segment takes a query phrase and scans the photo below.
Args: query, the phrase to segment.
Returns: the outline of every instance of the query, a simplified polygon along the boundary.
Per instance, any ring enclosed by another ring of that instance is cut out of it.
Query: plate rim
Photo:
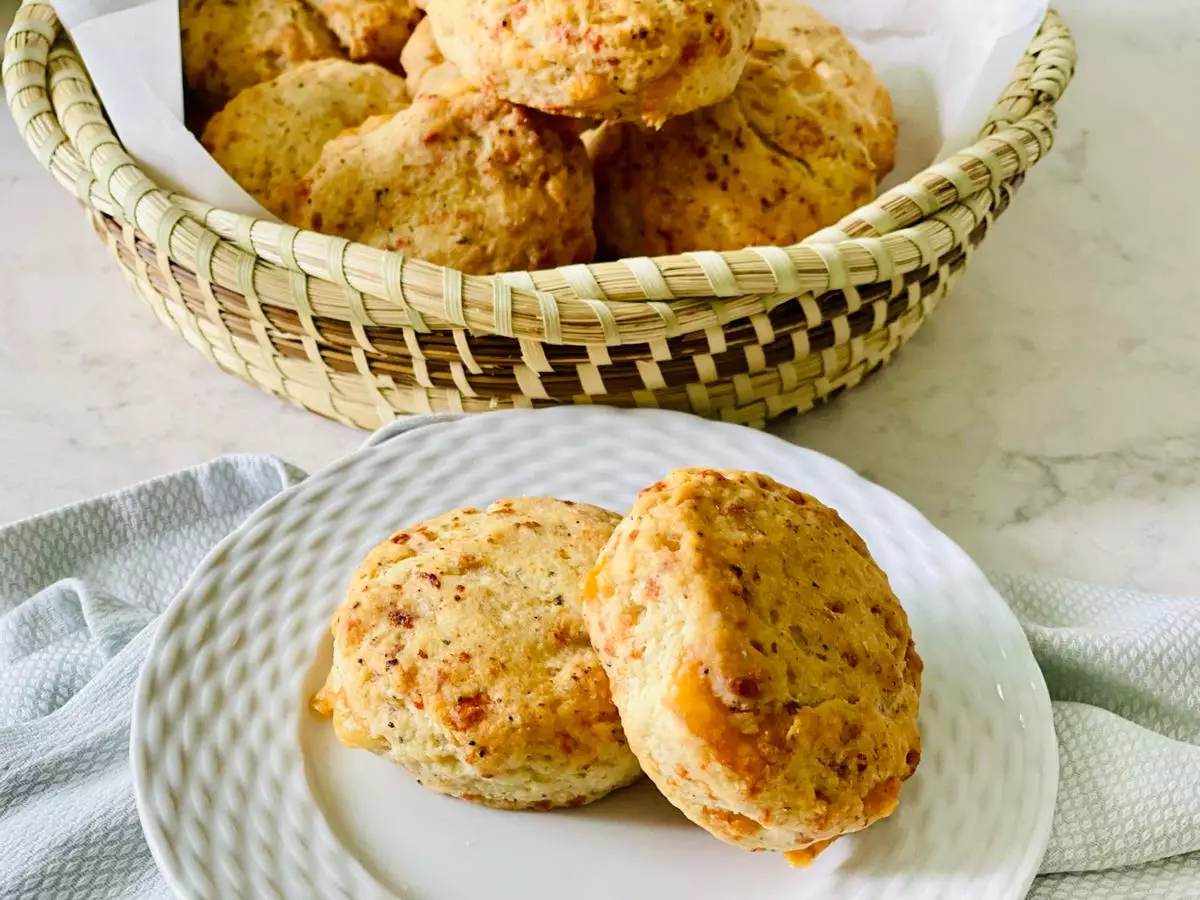
[[[300,493],[325,479],[333,478],[345,468],[411,431],[475,426],[499,419],[535,416],[606,415],[629,418],[689,420],[690,424],[722,430],[746,432],[778,442],[791,452],[816,457],[886,495],[941,536],[947,547],[978,579],[1020,635],[1023,648],[1032,664],[1031,688],[1047,729],[1042,765],[1046,790],[1054,799],[1042,806],[1020,861],[1022,897],[1029,892],[1049,841],[1060,783],[1061,765],[1052,713],[1052,703],[1045,677],[1017,616],[981,568],[965,550],[903,497],[862,475],[838,459],[765,431],[748,430],[745,426],[663,409],[629,409],[598,406],[503,410],[484,414],[438,414],[410,417],[393,422],[369,436],[358,448],[336,459],[263,503],[206,554],[155,622],[146,656],[140,664],[131,713],[129,748],[135,803],[141,828],[154,861],[171,890],[179,897],[195,897],[192,887],[184,881],[174,856],[167,851],[163,822],[152,807],[149,796],[152,790],[144,736],[149,701],[149,669],[166,639],[165,635],[181,621],[189,599],[216,560],[227,553],[229,547]],[[391,894],[381,885],[383,895]]]

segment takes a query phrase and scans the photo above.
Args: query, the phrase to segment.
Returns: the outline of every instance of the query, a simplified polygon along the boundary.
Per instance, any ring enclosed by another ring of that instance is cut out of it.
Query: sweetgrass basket
[[[585,403],[676,408],[751,426],[811,406],[855,385],[889,359],[937,307],[1032,167],[1050,151],[1056,126],[1055,107],[1073,73],[1076,56],[1070,33],[1056,13],[1049,14],[973,146],[930,168],[799,245],[686,254],[479,277],[336,238],[233,214],[158,188],[126,152],[106,120],[87,73],[48,3],[25,0],[7,37],[2,71],[7,100],[24,139],[43,165],[81,200],[96,230],[137,292],[163,322],[224,370],[291,402],[347,424],[370,430],[402,414]]]

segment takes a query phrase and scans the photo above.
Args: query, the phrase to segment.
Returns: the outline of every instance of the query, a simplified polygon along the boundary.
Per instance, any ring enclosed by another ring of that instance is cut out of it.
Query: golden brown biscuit
[[[830,90],[815,69],[781,44],[761,37],[756,40],[735,94],[724,102],[670,121],[658,132],[644,131],[629,125],[605,126],[619,129],[620,148],[615,150],[607,140],[597,144],[608,149],[595,157],[597,182],[597,235],[600,245],[615,256],[663,255],[698,250],[731,250],[748,246],[793,244],[845,216],[872,198],[876,184],[874,170],[865,148],[855,135],[855,119],[839,93]]]
[[[243,90],[207,123],[201,142],[232,177],[270,211],[288,221],[293,220],[303,178],[319,158],[324,145],[344,131],[375,115],[397,111],[409,105],[405,83],[400,77],[374,64],[356,64],[343,60],[333,59],[302,63],[270,81]]]
[[[539,497],[499,501],[486,510],[460,509],[399,532],[373,550],[354,576],[346,599],[333,618],[334,660],[326,685],[313,702],[318,711],[333,715],[337,736],[350,746],[368,748],[397,762],[433,790],[504,808],[545,808],[583,805],[639,778],[640,770],[625,742],[603,670],[589,642],[580,611],[579,584],[620,517],[597,507]]]
[[[656,127],[667,119],[724,100],[735,87],[760,17],[756,0],[474,0],[428,0],[425,4],[439,48],[467,79],[512,101],[555,114],[606,120],[637,120]]]
[[[674,805],[717,837],[744,848],[796,852],[791,861],[801,865],[835,837],[861,829],[894,811],[901,783],[913,773],[921,757],[917,724],[921,669],[904,612],[862,540],[833,510],[762,475],[736,471],[681,469],[643,491],[607,545],[584,587],[584,615],[592,641],[604,664],[628,741],[647,774]]]
[[[432,90],[462,77],[455,66],[446,60],[437,46],[428,17],[418,25],[401,56],[402,63],[411,95],[415,96],[424,91]],[[595,130],[597,123],[591,119],[564,118],[562,125],[580,136],[587,147],[589,133]]]
[[[830,89],[839,92],[856,117],[856,132],[868,151],[876,168],[877,177],[881,179],[893,169],[898,131],[890,93],[871,66],[840,29],[815,10],[798,0],[759,0],[763,12],[757,36],[775,40],[792,50],[824,80]]]
[[[420,94],[408,109],[385,120],[373,120],[327,144],[318,163],[306,176],[307,203],[303,218],[306,227],[407,254],[474,274],[540,268],[590,261],[596,248],[591,224],[594,188],[587,154],[579,138],[555,120],[481,92],[460,80]]]
[[[429,19],[425,18],[419,23],[402,51],[400,58],[410,92],[414,97],[424,88],[432,88],[460,77],[455,67],[446,61],[435,41]]]
[[[422,92],[434,90],[453,81],[460,80],[462,76],[454,65],[446,60],[437,46],[429,21],[426,17],[420,23],[402,53],[401,59],[410,93],[414,97]],[[561,126],[579,135],[591,155],[590,137],[598,131],[594,120],[574,118],[563,118]]]
[[[318,16],[300,0],[182,0],[180,11],[182,61],[186,82],[206,104],[219,106],[245,88],[274,78],[290,67],[306,61],[341,56],[337,42]]]
[[[399,63],[401,52],[423,15],[412,0],[307,0],[321,14],[352,60],[373,62],[394,70]]]

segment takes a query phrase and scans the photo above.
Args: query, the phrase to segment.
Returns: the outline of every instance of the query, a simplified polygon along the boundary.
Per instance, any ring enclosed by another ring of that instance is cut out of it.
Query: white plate
[[[991,900],[1024,896],[1045,848],[1057,789],[1057,754],[1046,687],[1016,620],[968,557],[907,504],[832,460],[758,432],[671,413],[577,408],[495,414],[425,426],[344,460],[268,504],[212,553],[163,618],[138,685],[131,743],[138,807],[153,854],[173,887],[183,896],[209,898],[410,896],[419,900],[662,898],[773,900],[811,898],[941,898]],[[549,813],[499,812],[427,792],[390,762],[337,745],[328,724],[307,711],[307,698],[320,683],[329,659],[327,624],[354,568],[370,547],[403,525],[457,507],[520,494],[550,495],[624,510],[640,489],[681,464],[759,469],[832,505],[862,534],[907,610],[926,671],[920,720],[925,756],[892,818],[831,848],[807,871],[792,870],[777,854],[744,854],[694,828],[646,783],[583,809]]]

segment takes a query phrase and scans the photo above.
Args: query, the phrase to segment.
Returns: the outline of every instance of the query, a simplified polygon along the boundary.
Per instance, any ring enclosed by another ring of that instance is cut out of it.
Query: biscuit
[[[734,96],[721,103],[670,121],[657,133],[625,125],[606,125],[619,130],[620,148],[613,150],[608,140],[597,143],[610,149],[595,158],[597,186],[597,238],[605,251],[617,256],[663,255],[698,250],[728,250],[751,246],[792,244],[839,220],[874,197],[876,183],[874,167],[855,133],[855,120],[849,107],[801,57],[776,41],[757,38]]]
[[[220,165],[263,206],[288,222],[293,219],[303,177],[317,161],[325,144],[347,129],[375,115],[397,111],[409,105],[404,79],[374,64],[357,64],[335,58],[299,64],[272,80],[243,90],[207,123],[201,141]]]
[[[455,66],[444,58],[435,41],[429,19],[425,18],[421,21],[401,55],[401,60],[410,92],[413,97],[424,91],[429,91],[462,77]],[[563,118],[560,125],[579,135],[587,147],[590,133],[595,130],[597,124],[594,120],[577,118]]]
[[[186,82],[206,104],[219,106],[246,88],[274,78],[290,67],[306,61],[341,56],[337,42],[316,13],[300,0],[182,0],[180,14],[182,63]]]
[[[313,701],[317,711],[332,715],[337,737],[350,746],[370,749],[398,763],[433,790],[501,808],[546,808],[583,805],[639,778],[640,768],[625,742],[603,669],[589,642],[581,616],[578,585],[621,517],[597,507],[544,498],[520,498],[496,502],[485,510],[461,509],[402,530],[371,551],[352,579],[347,597],[332,619],[334,659],[326,685]]]
[[[400,58],[410,93],[415,96],[425,87],[430,88],[456,79],[460,77],[455,67],[446,61],[436,43],[428,17],[424,18],[417,26],[402,52]]]
[[[872,67],[840,29],[815,10],[797,0],[760,0],[762,17],[757,36],[775,40],[799,55],[804,63],[813,67],[830,89],[838,92],[855,115],[856,134],[866,147],[876,168],[877,177],[881,179],[894,168],[898,130],[891,95]]]
[[[606,546],[583,588],[584,617],[593,643],[604,665],[629,744],[657,788],[692,820],[726,842],[748,849],[782,851],[800,865],[838,836],[863,828],[894,811],[901,783],[913,773],[921,757],[917,721],[922,663],[913,645],[905,613],[860,537],[830,508],[767,477],[745,472],[682,468],[643,491]]]
[[[419,94],[409,108],[385,120],[372,120],[330,142],[305,180],[307,203],[301,221],[307,227],[476,274],[517,269],[536,269],[589,261],[596,250],[592,224],[594,188],[590,163],[580,139],[560,122],[479,91],[459,80]]]
[[[411,0],[307,0],[323,16],[329,28],[337,38],[351,60],[373,62],[394,70],[399,63],[401,52],[421,18],[422,13]]]
[[[426,0],[425,4],[438,46],[465,78],[513,102],[554,114],[602,120],[634,120],[656,127],[669,118],[724,100],[734,90],[760,17],[756,0],[448,0]]]

